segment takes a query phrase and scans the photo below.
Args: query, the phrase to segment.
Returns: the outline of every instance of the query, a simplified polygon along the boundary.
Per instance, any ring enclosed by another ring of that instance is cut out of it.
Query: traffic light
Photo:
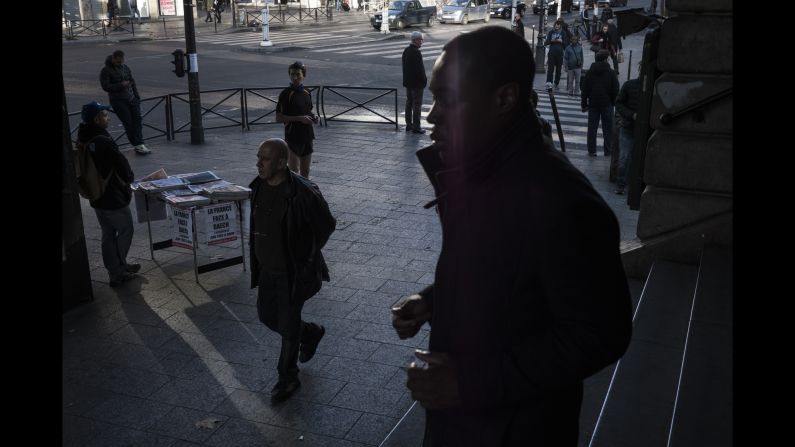
[[[176,49],[172,54],[174,57],[174,61],[172,62],[175,66],[175,70],[171,70],[176,74],[177,77],[185,77],[185,56],[184,52],[180,49]]]

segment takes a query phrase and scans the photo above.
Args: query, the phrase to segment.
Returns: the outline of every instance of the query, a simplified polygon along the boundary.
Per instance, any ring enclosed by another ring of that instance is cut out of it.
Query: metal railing
[[[365,124],[388,124],[398,128],[397,88],[334,86],[306,86],[307,90],[314,95],[315,109],[320,117],[319,125],[328,126],[328,121],[347,122]],[[260,87],[205,90],[200,92],[202,100],[201,111],[203,129],[208,130],[237,127],[244,131],[250,130],[252,126],[276,124],[275,115],[278,96],[285,87]],[[145,140],[163,137],[170,141],[175,139],[177,134],[191,131],[189,93],[181,92],[141,99],[142,122]],[[121,141],[126,133],[119,119],[111,121],[108,131],[120,147],[130,144]],[[76,134],[79,124],[70,129],[71,140],[76,141]],[[80,111],[69,113],[70,118],[76,115],[78,123]],[[162,121],[156,118],[162,108]]]
[[[398,127],[398,113],[397,88],[361,87],[339,86],[323,86],[321,94],[320,107],[323,119],[328,126],[328,121],[349,122],[381,124],[394,124],[396,131]],[[392,104],[387,105],[383,98],[387,98],[391,93],[394,97],[394,111],[395,117],[394,121],[384,114],[392,111]],[[360,99],[353,98],[357,96],[361,97],[363,92],[373,92],[383,92],[374,96],[370,95]],[[349,113],[353,111],[366,114],[357,116]],[[368,120],[372,117],[382,118],[378,121]],[[331,117],[326,112],[327,107],[330,111]]]
[[[200,91],[201,100],[209,100],[214,103],[208,108],[200,104],[202,120],[202,127],[206,130],[240,126],[242,130],[246,128],[245,119],[245,106],[243,88],[234,88],[232,89],[220,89]],[[189,132],[191,123],[189,105],[189,92],[169,94],[171,109],[170,119],[171,135],[172,140],[177,133]],[[228,101],[237,96],[236,107],[228,107]],[[179,103],[185,104],[184,108],[174,107]]]
[[[278,102],[278,96],[285,87],[266,87],[262,88],[248,88],[244,89],[244,118],[246,130],[250,130],[251,126],[259,125],[280,124],[275,119],[276,106]],[[320,96],[322,89],[320,86],[304,86],[308,91],[315,94],[315,99],[314,103],[317,111],[317,106],[322,101]],[[265,103],[264,107],[257,107],[257,99],[261,99],[260,103]],[[252,112],[261,114],[252,119]],[[319,123],[323,126],[323,120]],[[267,120],[270,116],[271,120]],[[250,102],[249,98],[253,99]]]
[[[280,3],[277,8],[269,8],[269,24],[276,23],[285,24],[292,21],[301,23],[306,20],[309,20],[317,22],[324,17],[328,20],[333,20],[333,7],[319,7],[313,8],[307,7],[291,8],[283,7]],[[244,22],[242,26],[249,26],[253,24],[260,27],[263,23],[261,10],[245,10]]]
[[[140,103],[143,135],[144,141],[164,136],[169,140],[173,139],[171,119],[172,108],[170,95],[163,95],[142,99]],[[107,129],[114,141],[121,147],[130,143],[120,141],[127,134],[119,118],[111,121],[110,125]],[[74,143],[77,139],[75,134],[79,127],[79,116],[82,112],[78,111],[67,114],[69,117],[78,116],[78,124],[70,129],[70,137]],[[163,120],[161,125],[159,121],[153,121],[156,110],[162,105],[163,107]],[[115,111],[111,109],[110,112],[115,115]],[[151,118],[147,123],[147,117]]]

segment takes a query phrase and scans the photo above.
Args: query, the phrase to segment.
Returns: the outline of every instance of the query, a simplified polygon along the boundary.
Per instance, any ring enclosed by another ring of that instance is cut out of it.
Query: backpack
[[[98,200],[104,193],[111,176],[115,173],[115,169],[110,172],[107,178],[103,179],[99,173],[94,162],[92,152],[93,146],[92,142],[99,137],[105,137],[102,135],[97,135],[85,143],[77,142],[75,145],[75,163],[79,194],[90,201]]]

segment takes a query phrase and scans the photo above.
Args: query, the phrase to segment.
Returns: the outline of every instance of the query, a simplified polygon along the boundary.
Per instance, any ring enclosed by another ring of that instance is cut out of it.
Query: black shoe
[[[405,130],[407,133],[412,131],[413,129],[413,127],[411,126],[406,126]]]
[[[619,195],[623,195],[625,192],[625,188],[624,186],[620,186],[615,190],[615,194]]]
[[[272,389],[271,392],[271,396],[272,400],[277,401],[283,401],[287,399],[301,386],[300,382],[297,378],[290,380],[282,380],[280,379]]]
[[[309,343],[304,343],[300,345],[299,362],[302,363],[306,363],[313,358],[320,341],[323,337],[325,333],[325,328],[321,324],[320,329],[320,333],[316,339]]]
[[[412,130],[412,133],[419,134],[425,134],[426,132],[426,130],[422,129],[416,129]]]
[[[595,157],[598,155],[594,152],[588,152],[588,155],[591,156]]]
[[[607,157],[611,156],[612,152],[604,152],[604,156]]]
[[[133,273],[125,272],[124,273],[117,277],[111,279],[109,283],[110,287],[117,287],[130,280],[135,278],[135,275]]]
[[[139,272],[141,269],[141,265],[136,263],[128,263],[125,268],[128,273],[134,273],[132,274]]]

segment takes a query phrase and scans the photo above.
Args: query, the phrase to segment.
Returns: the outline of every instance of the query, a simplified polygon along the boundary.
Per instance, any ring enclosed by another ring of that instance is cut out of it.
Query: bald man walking
[[[277,368],[279,379],[271,391],[273,401],[282,401],[290,397],[300,386],[297,362],[306,363],[313,357],[320,341],[325,333],[325,328],[315,323],[303,321],[301,315],[304,302],[320,290],[322,281],[330,281],[328,268],[320,251],[334,230],[337,224],[316,184],[288,169],[287,164],[289,147],[283,139],[273,138],[260,143],[257,154],[258,175],[249,185],[252,190],[250,222],[251,234],[250,238],[251,288],[258,287],[257,310],[260,321],[281,336],[281,350]]]

